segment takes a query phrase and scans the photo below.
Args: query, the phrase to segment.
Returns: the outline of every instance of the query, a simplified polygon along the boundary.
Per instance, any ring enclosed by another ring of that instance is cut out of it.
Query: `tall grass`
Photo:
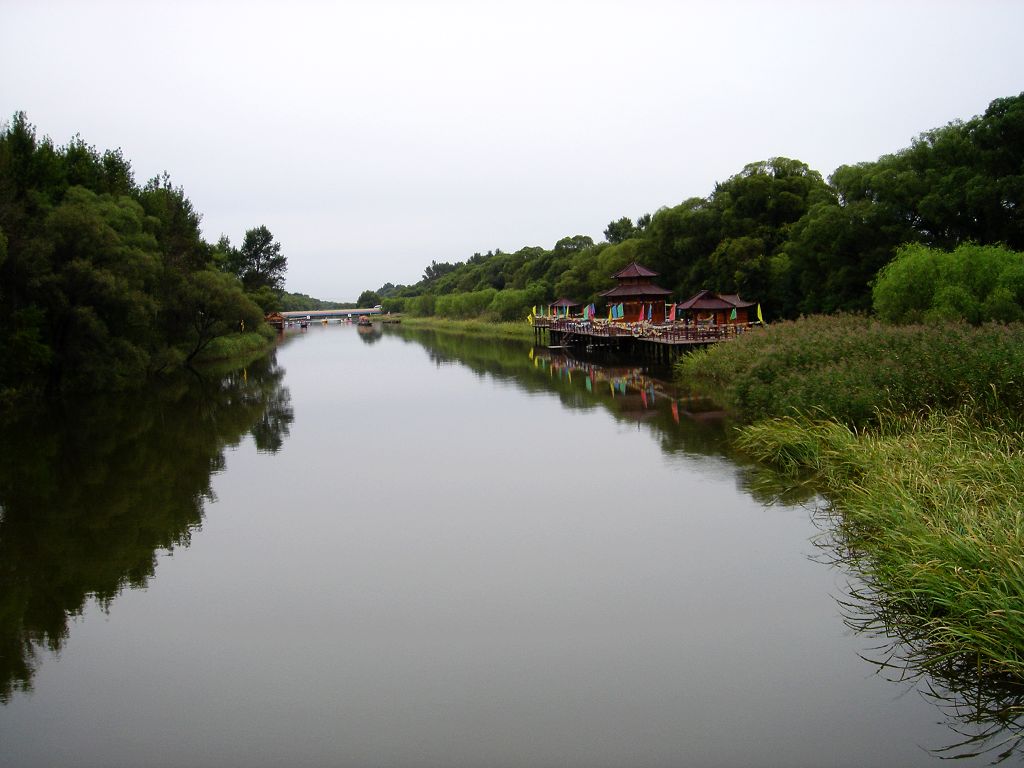
[[[923,667],[973,666],[984,674],[1024,678],[1024,436],[1019,424],[983,415],[967,406],[954,411],[917,414],[880,414],[876,426],[858,432],[834,420],[812,421],[804,417],[783,417],[744,427],[738,441],[740,449],[791,474],[811,469],[832,503],[837,540],[867,585],[866,593],[876,604],[886,632],[907,642]]]
[[[748,421],[809,411],[853,425],[871,424],[880,410],[899,412],[923,408],[954,407],[970,402],[991,412],[1006,414],[1024,411],[1024,324],[975,326],[958,323],[935,325],[893,326],[863,317],[847,316],[817,316],[778,324],[687,356],[677,366],[676,373],[681,382],[713,397],[739,417]]]

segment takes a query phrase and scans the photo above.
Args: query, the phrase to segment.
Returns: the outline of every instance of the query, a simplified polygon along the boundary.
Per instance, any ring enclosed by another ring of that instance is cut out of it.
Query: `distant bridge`
[[[316,320],[355,317],[366,315],[378,315],[382,314],[382,310],[376,307],[374,308],[338,309],[314,310],[305,310],[281,312],[280,315],[287,321]]]

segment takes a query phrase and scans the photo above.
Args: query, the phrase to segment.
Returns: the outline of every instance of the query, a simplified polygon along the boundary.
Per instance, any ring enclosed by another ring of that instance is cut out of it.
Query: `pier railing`
[[[681,321],[659,324],[646,322],[632,322],[610,321],[601,319],[583,320],[579,318],[555,318],[535,317],[533,323],[535,328],[544,328],[557,333],[604,338],[629,337],[670,344],[691,343],[710,343],[736,338],[761,324],[755,323],[707,324]]]

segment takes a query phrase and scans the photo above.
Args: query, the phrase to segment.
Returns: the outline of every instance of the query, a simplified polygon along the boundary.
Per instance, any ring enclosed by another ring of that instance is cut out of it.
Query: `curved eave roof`
[[[717,294],[705,289],[677,305],[682,310],[730,310],[736,308],[748,308],[754,306],[754,303],[742,301],[737,294]]]
[[[671,291],[660,287],[651,283],[643,283],[639,284],[620,285],[613,288],[600,294],[601,296],[609,298],[648,297],[662,297],[670,295]]]
[[[634,262],[631,263],[611,277],[616,279],[646,277],[648,278],[658,276],[658,273]]]

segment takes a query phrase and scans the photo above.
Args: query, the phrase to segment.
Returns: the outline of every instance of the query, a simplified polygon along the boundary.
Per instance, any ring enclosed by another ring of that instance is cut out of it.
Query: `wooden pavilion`
[[[719,325],[734,324],[745,325],[753,320],[751,308],[755,307],[757,303],[745,301],[736,294],[718,294],[705,289],[677,305],[678,316],[699,322],[705,322]]]
[[[650,306],[651,322],[662,324],[665,320],[665,301],[672,292],[654,284],[650,279],[659,276],[655,271],[633,262],[612,276],[619,283],[615,287],[600,294],[610,305],[622,303],[623,307],[623,321],[634,321],[638,319],[642,308],[646,319],[648,306]]]
[[[572,308],[580,306],[579,302],[575,302],[565,298],[562,298],[548,305],[550,314],[554,316],[569,316]]]

